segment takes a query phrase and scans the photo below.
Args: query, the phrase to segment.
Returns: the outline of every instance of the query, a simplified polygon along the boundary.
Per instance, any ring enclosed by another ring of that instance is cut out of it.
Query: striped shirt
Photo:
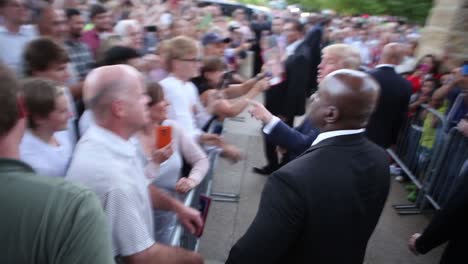
[[[154,239],[152,207],[148,190],[148,181],[145,177],[141,162],[137,155],[137,151],[132,143],[99,126],[95,125],[89,128],[77,144],[76,151],[66,178],[83,184],[96,193],[100,200],[105,211],[112,236],[114,256],[126,256],[133,255],[150,247],[155,243]]]

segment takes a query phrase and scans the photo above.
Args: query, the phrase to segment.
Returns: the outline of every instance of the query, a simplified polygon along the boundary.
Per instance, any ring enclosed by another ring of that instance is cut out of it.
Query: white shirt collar
[[[379,64],[374,67],[376,68],[386,67],[395,68],[395,65],[391,64]]]
[[[132,157],[136,155],[136,149],[134,145],[130,140],[126,140],[111,131],[106,129],[96,124],[92,126],[88,129],[83,137],[87,139],[91,138],[92,139],[97,141],[105,145],[109,149],[113,152],[123,156]]]
[[[171,79],[176,82],[177,82],[182,85],[186,85],[187,83],[191,83],[191,81],[190,80],[186,81],[184,81],[178,78],[172,73],[171,72],[168,76],[168,77],[165,78],[170,79]]]
[[[0,26],[0,33],[8,33],[14,35],[18,35],[29,36],[33,37],[37,36],[37,30],[34,25],[21,25],[18,32],[11,32],[4,26]]]
[[[290,44],[286,47],[286,52],[287,56],[289,56],[293,54],[294,54],[294,53],[296,49],[303,41],[303,39],[301,38]]]
[[[338,130],[320,133],[317,137],[312,144],[313,147],[315,145],[326,139],[339,136],[350,135],[354,134],[363,133],[365,130],[365,128],[360,128],[362,129],[344,130]]]

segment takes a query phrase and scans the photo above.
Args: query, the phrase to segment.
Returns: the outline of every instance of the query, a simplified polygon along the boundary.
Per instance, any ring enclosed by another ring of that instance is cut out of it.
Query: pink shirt
[[[94,58],[96,58],[98,47],[99,49],[100,43],[100,38],[98,33],[95,28],[91,30],[87,31],[82,34],[81,41],[88,45],[94,56]]]

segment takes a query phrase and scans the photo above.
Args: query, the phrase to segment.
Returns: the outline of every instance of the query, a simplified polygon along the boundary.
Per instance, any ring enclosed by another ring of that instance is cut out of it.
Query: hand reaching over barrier
[[[199,232],[201,229],[203,225],[203,221],[202,219],[199,211],[192,208],[181,205],[181,206],[176,209],[176,213],[179,220],[182,224],[191,234],[195,234]]]
[[[208,133],[200,136],[200,143],[208,145],[217,146],[221,148],[222,149],[221,156],[226,158],[230,160],[231,162],[235,163],[242,159],[242,154],[240,150],[234,146],[225,142],[221,136],[216,134],[208,134]]]
[[[180,193],[186,193],[196,187],[197,185],[196,181],[190,178],[182,177],[184,178],[179,179],[176,185],[176,191]]]
[[[264,105],[258,102],[251,100],[250,99],[251,108],[248,112],[252,115],[251,116],[260,121],[264,124],[270,122],[273,116],[265,107]]]

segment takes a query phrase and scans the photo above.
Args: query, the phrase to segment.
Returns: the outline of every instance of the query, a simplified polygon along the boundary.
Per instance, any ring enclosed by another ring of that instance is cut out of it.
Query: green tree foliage
[[[268,0],[238,0],[238,2],[245,4],[249,4],[261,6],[267,6],[268,4]]]
[[[356,15],[354,14],[390,15],[404,17],[415,22],[424,23],[427,16],[432,5],[432,0],[288,0],[288,3],[293,4],[299,4],[307,10],[314,11],[325,9],[331,9],[343,14]]]

